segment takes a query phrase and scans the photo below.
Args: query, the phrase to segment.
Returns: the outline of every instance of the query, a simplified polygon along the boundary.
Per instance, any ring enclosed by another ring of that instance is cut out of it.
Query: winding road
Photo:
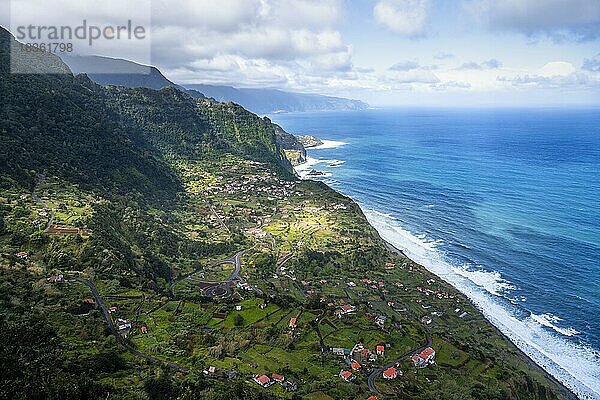
[[[169,297],[174,298],[173,288],[179,283],[185,280],[193,280],[199,284],[202,288],[203,294],[209,297],[228,297],[232,295],[234,283],[245,281],[241,276],[241,256],[246,252],[253,248],[250,248],[239,252],[212,265],[217,266],[224,264],[232,264],[236,267],[229,277],[223,281],[203,281],[192,277],[198,272],[196,271],[183,276],[178,279],[169,286]]]
[[[103,315],[103,317],[118,344],[125,348],[132,354],[141,358],[143,358],[153,363],[160,363],[178,371],[188,373],[190,370],[175,363],[154,357],[141,352],[129,344],[121,335],[118,331],[113,322],[106,306],[95,285],[89,281],[79,277],[69,277],[68,279],[81,283],[89,287],[98,307],[99,307]]]

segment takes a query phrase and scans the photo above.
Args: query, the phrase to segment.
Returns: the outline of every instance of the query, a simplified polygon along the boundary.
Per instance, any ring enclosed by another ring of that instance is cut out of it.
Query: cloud
[[[600,87],[600,74],[598,71],[578,70],[570,63],[562,61],[554,61],[546,64],[533,74],[528,74],[511,77],[501,76],[496,78],[500,82],[504,82],[519,87],[555,89],[592,89]]]
[[[455,69],[457,70],[484,70],[497,69],[501,67],[502,63],[496,59],[492,59],[479,63],[473,62],[473,61],[465,63],[460,66]]]
[[[418,63],[414,61],[407,61],[403,62],[397,63],[393,65],[388,69],[395,71],[407,71],[419,69],[420,67],[419,63]]]
[[[400,62],[393,65],[389,67],[389,71],[402,71],[423,70],[425,71],[430,70],[435,70],[439,67],[436,65],[421,65],[415,61],[403,61],[405,62]]]
[[[387,83],[396,85],[401,84],[401,85],[410,84],[432,84],[439,83],[440,79],[436,75],[430,71],[426,70],[409,70],[407,71],[390,71],[381,78],[382,81]]]
[[[432,89],[433,88],[437,90],[444,91],[450,89],[469,89],[473,86],[470,83],[466,82],[450,81],[446,81],[448,82],[442,82],[432,85]]]
[[[531,37],[544,35],[556,41],[572,40],[579,41],[587,41],[597,39],[600,35],[600,1],[593,0],[466,0],[463,7],[481,24],[495,30],[517,31]]]
[[[600,72],[600,54],[599,54],[594,57],[590,59],[585,59],[581,68],[584,70],[594,72]]]
[[[153,0],[154,13],[152,37],[153,45],[153,62],[179,82],[200,81],[217,84],[235,84],[249,86],[263,86],[282,85],[288,88],[305,88],[301,85],[321,85],[329,78],[352,79],[352,45],[346,43],[340,32],[342,9],[342,0],[225,0],[218,2],[210,0],[180,0],[176,8],[168,0]]]
[[[427,20],[430,4],[429,0],[381,0],[376,3],[373,11],[376,22],[394,32],[400,35],[412,38],[422,36],[424,32],[424,28]]]
[[[455,57],[455,55],[450,53],[442,52],[440,52],[434,56],[434,59],[441,60],[453,58]]]

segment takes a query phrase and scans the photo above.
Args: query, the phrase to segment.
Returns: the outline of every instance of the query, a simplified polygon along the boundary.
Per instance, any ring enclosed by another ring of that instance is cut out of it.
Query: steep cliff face
[[[293,166],[296,166],[306,162],[306,151],[304,145],[299,141],[297,137],[291,134],[286,132],[278,124],[273,124],[275,131],[276,136],[276,140],[278,144],[285,152],[286,156]]]

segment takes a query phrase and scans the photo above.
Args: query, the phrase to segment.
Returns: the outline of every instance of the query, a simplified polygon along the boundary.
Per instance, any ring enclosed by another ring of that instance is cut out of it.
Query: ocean
[[[309,161],[297,169],[303,177],[313,169],[324,173],[319,179],[358,202],[369,220],[384,238],[467,295],[482,310],[486,317],[534,360],[583,399],[600,399],[600,109],[455,109],[403,108],[355,111],[276,114],[271,119],[290,133],[314,135],[326,141],[323,146],[308,150]]]

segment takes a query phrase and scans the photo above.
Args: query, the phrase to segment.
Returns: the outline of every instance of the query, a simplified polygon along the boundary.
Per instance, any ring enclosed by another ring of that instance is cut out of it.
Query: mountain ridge
[[[85,73],[95,82],[99,84],[124,86],[132,88],[143,87],[154,89],[160,89],[166,86],[175,87],[197,98],[210,97],[221,102],[234,102],[257,114],[266,114],[280,112],[334,110],[359,110],[367,108],[367,104],[359,100],[315,94],[310,94],[290,92],[277,89],[259,88],[237,88],[230,86],[202,84],[177,84],[167,78],[158,68],[137,63],[129,60],[98,56],[77,56],[61,55],[62,60],[69,66],[74,73]]]

